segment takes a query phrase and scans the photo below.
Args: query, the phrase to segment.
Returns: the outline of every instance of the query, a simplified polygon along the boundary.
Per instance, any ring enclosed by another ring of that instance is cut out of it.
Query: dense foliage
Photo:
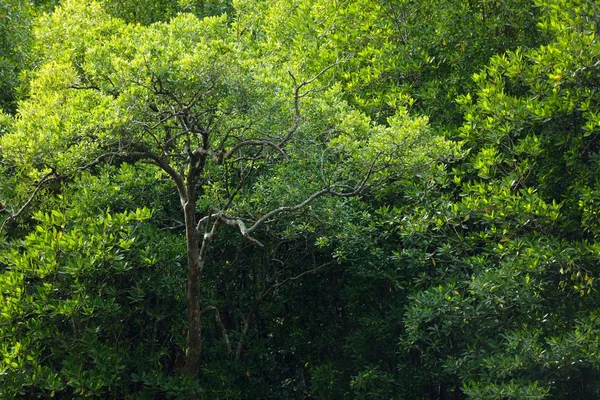
[[[421,1],[225,0],[73,0],[24,2],[6,0],[0,6],[0,398],[215,399],[592,399],[600,395],[600,299],[595,283],[600,270],[600,41],[600,6],[593,0]]]

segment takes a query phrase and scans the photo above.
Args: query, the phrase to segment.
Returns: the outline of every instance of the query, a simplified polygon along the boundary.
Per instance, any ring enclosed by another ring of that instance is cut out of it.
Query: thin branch
[[[176,104],[177,104],[180,109],[184,109],[184,105],[177,96],[175,96],[172,92],[165,90],[161,79],[155,74],[151,71],[147,64],[148,71],[151,75],[152,87],[149,87],[141,82],[133,82],[140,86],[148,89],[158,95],[163,95],[167,97],[172,100]]]
[[[293,136],[296,132],[301,124],[300,99],[308,94],[307,92],[301,94],[300,91],[303,87],[309,85],[332,68],[337,65],[342,63],[342,61],[338,61],[325,67],[318,73],[313,77],[298,84],[298,82],[296,78],[290,70],[288,73],[292,79],[295,87],[294,90],[294,125],[278,144],[279,147],[283,147]]]
[[[242,231],[245,236],[253,232],[257,229],[264,223],[272,217],[278,214],[286,212],[291,212],[296,211],[305,207],[318,198],[326,194],[332,193],[331,192],[330,188],[325,188],[314,193],[302,202],[296,205],[292,206],[285,206],[279,207],[265,214],[256,221],[251,227],[246,230],[246,232]],[[242,227],[240,224],[240,230]]]
[[[119,156],[125,156],[125,153],[119,152],[107,152],[100,155],[95,159],[89,163],[83,165],[78,168],[83,171],[84,170],[94,167],[94,166],[99,164],[105,160],[107,158]]]
[[[323,68],[321,71],[311,78],[297,85],[297,91],[298,91],[303,87],[310,84],[316,80],[325,73],[332,68],[346,61],[347,60],[342,60],[344,61],[337,61]],[[295,83],[296,81],[292,74],[292,76],[294,80]]]
[[[255,166],[256,160],[262,158],[260,154],[265,147],[261,147],[257,152],[251,159],[251,163],[249,167],[249,172],[244,175],[242,168],[238,169],[239,182],[236,189],[231,193],[229,189],[228,172],[228,166],[226,163],[225,165],[227,172],[225,177],[226,181],[226,188],[228,196],[228,200],[226,205],[221,209],[226,212],[232,205],[234,200],[237,195],[243,188],[247,177],[250,177],[255,170]]]
[[[210,214],[198,220],[196,228],[199,232],[202,225],[203,224],[208,222],[209,220],[220,217],[221,214],[219,213],[212,213],[214,214]]]
[[[220,317],[220,313],[218,309],[216,307],[212,306],[207,306],[209,307],[206,307],[200,311],[200,315],[202,315],[206,312],[210,311],[214,311],[215,313],[215,320],[220,329],[223,340],[226,345],[227,351],[230,355],[232,351],[230,342],[227,333],[227,331]]]
[[[224,224],[231,226],[237,226],[244,237],[250,241],[256,244],[260,247],[265,247],[262,243],[256,239],[250,236],[250,231],[246,227],[245,222],[240,219],[236,219],[227,217],[223,215],[220,215],[219,218]]]
[[[164,117],[163,117],[157,122],[151,125],[143,121],[140,121],[134,120],[133,123],[140,125],[146,129],[148,131],[153,130],[157,128],[161,125],[168,121],[170,119],[175,118],[179,115],[171,112],[164,112],[160,111],[159,113],[165,115]]]
[[[232,163],[238,163],[242,161],[250,161],[254,162],[260,160],[266,159],[267,158],[263,155],[256,155],[258,156],[239,157],[233,160],[232,159]]]
[[[335,196],[340,197],[351,197],[355,196],[359,194],[364,190],[367,185],[368,181],[374,172],[376,172],[375,167],[376,162],[378,161],[381,155],[378,154],[371,163],[367,172],[359,184],[355,185],[354,189],[348,192],[338,192],[331,189],[329,193]]]
[[[179,133],[170,137],[168,140],[164,141],[163,145],[164,149],[169,148],[169,146],[182,136],[188,133],[185,131],[183,131]],[[169,128],[173,129],[172,127]]]
[[[230,150],[224,154],[223,158],[228,159],[237,151],[242,148],[248,146],[260,146],[264,147],[267,146],[271,147],[281,154],[287,161],[289,158],[285,152],[284,152],[280,146],[268,140],[245,140],[240,142],[239,142]]]
[[[35,188],[27,200],[20,208],[17,212],[12,214],[5,219],[0,227],[0,235],[1,235],[7,223],[12,221],[19,217],[27,208],[31,203],[37,194],[45,183],[58,177],[53,169],[52,171],[46,174],[40,179]]]
[[[66,86],[68,89],[85,90],[92,90],[101,91],[101,90],[98,86],[94,85],[82,86],[74,84]]]
[[[242,136],[244,135],[246,131],[250,129],[250,126],[242,125],[235,125],[237,126],[230,127],[225,134],[217,147],[218,151],[223,153],[224,155],[225,151],[223,149],[227,140],[228,140],[231,135],[232,132],[237,130],[242,129],[242,133],[241,131]]]
[[[303,272],[295,276],[286,279],[282,281],[278,282],[274,284],[268,289],[267,293],[280,286],[290,281],[294,281],[299,279],[306,275],[310,274],[314,274],[323,268],[330,265],[334,263],[334,261],[330,261],[312,269]]]
[[[283,206],[273,210],[265,214],[260,218],[249,228],[247,228],[245,222],[241,219],[228,216],[221,212],[206,216],[198,222],[198,227],[209,219],[214,218],[229,226],[235,226],[239,228],[240,232],[245,238],[261,247],[265,247],[262,243],[249,235],[266,222],[272,217],[283,212],[292,212],[300,209],[306,206],[319,197],[325,194],[330,193],[330,189],[323,189],[314,193],[302,202],[294,206]]]
[[[280,282],[274,283],[263,289],[255,303],[246,316],[242,316],[243,324],[242,331],[238,343],[236,351],[236,360],[240,360],[241,358],[243,347],[243,340],[249,329],[253,316],[258,310],[265,297],[275,289],[290,281],[298,280],[299,279],[306,275],[316,273],[323,268],[334,263],[334,261],[323,264],[310,270],[305,271],[295,276],[286,279]]]
[[[172,178],[176,185],[179,193],[182,204],[189,200],[188,197],[188,192],[186,189],[184,181],[181,175],[178,174],[169,163],[157,154],[152,151],[144,144],[137,142],[124,142],[124,144],[128,145],[137,150],[137,152],[132,152],[128,154],[138,154],[139,156],[153,161],[155,165],[159,167],[164,171]]]
[[[221,221],[220,218],[216,218],[214,222],[212,228],[209,232],[205,232],[203,236],[201,245],[199,253],[199,259],[204,261],[208,247],[208,243],[212,240]],[[210,222],[210,218],[207,222],[207,226]],[[208,225],[207,228],[208,230]]]
[[[327,86],[325,86],[323,87],[314,89],[310,89],[298,95],[299,98],[302,98],[307,96],[311,94],[318,93],[323,91],[326,90]]]
[[[158,229],[160,231],[181,230],[179,229],[184,228],[185,228],[185,224],[178,221],[177,222],[175,225],[170,226],[166,226]]]
[[[130,147],[133,150],[127,150],[111,151],[100,154],[97,158],[89,163],[82,166],[78,169],[84,170],[92,167],[102,162],[107,158],[112,157],[124,157],[134,158],[140,160],[144,159],[148,160],[168,174],[175,183],[179,193],[182,203],[188,200],[188,195],[183,178],[169,163],[169,162],[151,150],[149,147],[142,143],[133,141],[124,140],[120,140],[107,147],[112,146],[122,148]]]
[[[244,237],[263,248],[265,246],[250,235],[273,217],[282,213],[294,212],[307,206],[312,202],[323,195],[330,194],[339,197],[351,197],[359,195],[365,188],[367,182],[374,170],[375,161],[373,161],[366,175],[360,183],[351,190],[346,192],[341,192],[334,190],[335,186],[328,187],[320,190],[314,193],[300,203],[293,206],[282,206],[272,210],[262,216],[257,220],[248,228],[243,220],[226,215],[222,211],[204,217],[198,221],[197,229],[208,220],[215,218],[225,224],[231,226],[237,226]]]

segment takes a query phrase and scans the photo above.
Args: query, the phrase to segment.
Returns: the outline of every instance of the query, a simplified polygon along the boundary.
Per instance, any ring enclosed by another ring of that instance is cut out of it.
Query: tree
[[[15,101],[16,91],[18,84],[20,71],[27,66],[27,60],[26,56],[30,45],[30,33],[32,18],[31,14],[32,12],[31,8],[26,2],[16,1],[3,1],[0,5],[0,110],[11,113],[15,111],[16,106]]]
[[[111,15],[131,23],[139,23],[145,25],[160,21],[165,22],[181,13],[192,13],[200,18],[208,16],[220,15],[232,11],[232,5],[230,0],[148,0],[143,1],[127,0],[101,0],[101,3],[107,12]]]
[[[131,25],[107,16],[98,4],[66,1],[43,21],[37,33],[37,53],[42,63],[31,82],[31,97],[22,104],[13,132],[1,138],[4,157],[19,166],[33,180],[47,174],[72,176],[82,169],[92,169],[104,163],[145,163],[172,182],[178,193],[185,227],[187,260],[187,338],[184,374],[193,376],[197,373],[202,353],[202,313],[220,311],[211,305],[204,307],[199,303],[203,276],[210,263],[210,243],[222,229],[234,229],[254,244],[262,246],[257,236],[260,228],[267,227],[284,214],[304,209],[323,196],[349,197],[358,195],[374,179],[387,179],[422,164],[447,151],[448,146],[441,140],[434,140],[416,156],[412,150],[423,145],[428,135],[425,118],[412,120],[406,112],[399,112],[386,127],[375,125],[364,115],[351,109],[341,100],[338,86],[324,84],[337,63],[326,64],[314,75],[299,80],[296,71],[282,71],[277,64],[262,61],[246,50],[248,46],[228,28],[225,17],[198,19],[190,15],[181,15],[170,22],[146,27]]]
[[[258,38],[255,45],[284,50],[268,53],[284,62],[299,63],[308,71],[318,71],[319,63],[314,61],[325,58],[333,62],[337,59],[349,58],[336,72],[336,78],[342,86],[344,98],[355,107],[382,123],[400,107],[407,107],[415,113],[428,116],[432,124],[444,131],[458,126],[462,123],[461,113],[455,101],[456,97],[475,88],[470,77],[486,64],[491,56],[522,46],[534,46],[546,40],[546,36],[539,33],[536,25],[538,9],[533,0],[487,1],[474,2],[465,0],[451,2],[402,0],[393,1],[356,0],[344,2],[335,2],[318,0],[257,2],[253,0],[242,0],[235,3],[240,17],[235,21],[238,32]]]
[[[415,272],[422,271],[404,317],[406,333],[400,342],[429,369],[437,372],[425,378],[438,383],[439,395],[460,389],[468,398],[592,398],[598,395],[598,375],[595,338],[598,299],[593,284],[597,271],[596,232],[598,220],[593,215],[597,188],[598,96],[595,90],[598,75],[597,4],[593,2],[540,1],[539,27],[549,42],[545,45],[512,51],[492,57],[487,66],[473,77],[478,90],[457,100],[463,108],[465,121],[458,132],[471,153],[465,164],[456,166],[450,191],[429,207],[424,207],[405,222],[404,243],[417,242],[399,254],[407,263],[418,248],[427,249]]]

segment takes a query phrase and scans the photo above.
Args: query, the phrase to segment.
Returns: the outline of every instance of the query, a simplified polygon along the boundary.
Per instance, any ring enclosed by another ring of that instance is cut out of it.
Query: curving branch
[[[237,143],[233,148],[223,155],[223,159],[227,159],[231,158],[234,153],[240,149],[247,146],[259,146],[264,147],[266,146],[271,147],[281,154],[286,160],[290,159],[280,146],[268,140],[245,140]]]
[[[227,334],[227,331],[220,317],[220,312],[216,307],[212,306],[208,306],[200,311],[200,315],[203,315],[205,312],[214,311],[215,315],[215,320],[221,332],[222,339],[226,345],[227,351],[230,355],[232,351],[230,341]]]
[[[327,194],[339,197],[353,197],[359,195],[367,186],[367,182],[375,171],[375,165],[380,157],[378,155],[371,163],[367,172],[361,181],[353,187],[348,187],[344,185],[332,185],[315,192],[309,196],[304,201],[292,206],[282,206],[274,209],[264,214],[259,218],[248,228],[242,219],[233,217],[226,214],[222,211],[210,214],[200,219],[197,223],[196,230],[199,231],[202,225],[214,219],[215,221],[226,225],[238,227],[242,236],[261,247],[265,247],[262,243],[250,235],[273,217],[279,214],[293,212],[301,209],[307,206],[315,200]],[[214,233],[215,228],[214,226],[210,234],[205,234],[205,239],[211,239]],[[346,191],[339,191],[339,189],[346,189]]]
[[[296,211],[305,207],[318,198],[324,195],[329,194],[338,197],[351,197],[359,195],[364,189],[375,168],[375,164],[378,158],[377,156],[371,164],[363,179],[355,187],[350,190],[345,192],[341,192],[334,190],[335,186],[327,187],[316,192],[311,195],[302,202],[293,206],[284,206],[274,209],[260,217],[250,228],[243,230],[244,226],[243,223],[237,223],[245,237],[246,236],[252,233],[271,218],[278,214]]]
[[[299,92],[303,87],[308,85],[315,81],[329,70],[334,67],[346,61],[347,60],[342,60],[344,61],[337,61],[325,67],[313,77],[300,83],[301,84],[297,84],[297,80],[295,78],[291,73],[292,72],[289,73],[291,76],[296,86],[296,95],[300,97],[303,97],[303,95],[299,95]]]
[[[6,225],[20,216],[27,208],[31,203],[37,194],[41,189],[46,182],[59,178],[53,169],[52,171],[46,174],[40,179],[35,188],[25,203],[21,206],[17,212],[10,215],[5,219],[0,227],[0,235],[1,235]]]
[[[323,195],[331,193],[331,188],[325,188],[314,193],[300,203],[293,206],[282,206],[272,210],[264,215],[254,222],[254,224],[249,228],[242,232],[243,235],[246,236],[250,234],[256,230],[261,226],[267,221],[273,217],[277,215],[282,213],[293,212],[303,208],[307,206],[315,200]],[[242,230],[242,225],[240,225],[240,230]]]
[[[188,194],[185,187],[185,183],[183,177],[164,159],[142,143],[133,141],[125,141],[123,140],[118,142],[119,145],[125,145],[131,147],[135,152],[123,152],[130,155],[135,154],[138,158],[146,159],[151,161],[169,175],[170,177],[175,183],[182,201],[182,204],[189,201]]]

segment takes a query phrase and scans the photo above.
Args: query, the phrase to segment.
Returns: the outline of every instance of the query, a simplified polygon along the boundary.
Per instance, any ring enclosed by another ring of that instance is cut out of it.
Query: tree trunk
[[[184,375],[193,377],[197,375],[201,358],[202,346],[202,333],[200,299],[201,282],[201,278],[204,260],[200,259],[199,239],[197,230],[195,224],[195,203],[188,201],[184,206],[184,211],[186,230],[186,241],[188,257],[187,261],[188,265],[187,276],[187,298],[188,326],[185,361],[182,371]]]

